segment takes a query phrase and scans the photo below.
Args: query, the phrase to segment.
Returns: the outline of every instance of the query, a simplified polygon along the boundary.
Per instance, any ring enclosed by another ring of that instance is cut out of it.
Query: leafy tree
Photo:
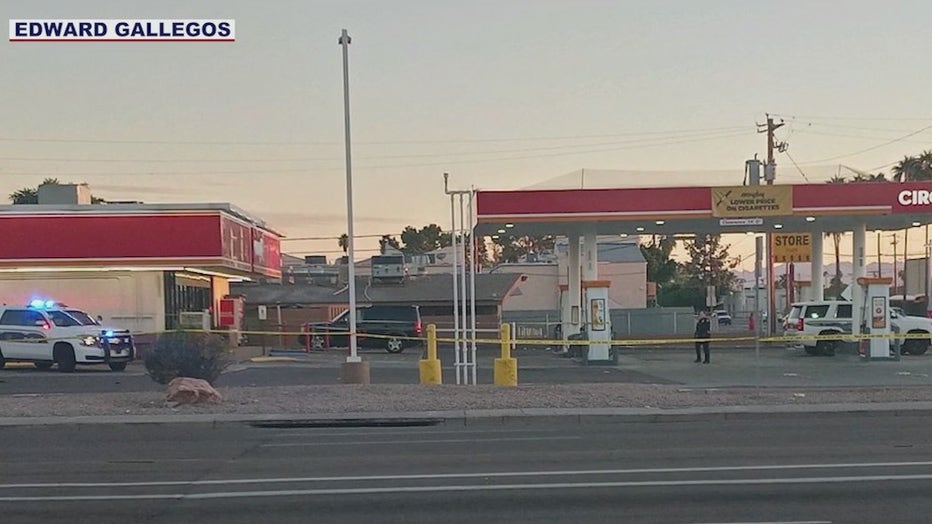
[[[649,243],[643,243],[639,246],[641,252],[647,263],[647,280],[656,283],[659,289],[674,281],[677,275],[678,264],[675,260],[671,259],[671,255],[675,246],[676,242],[674,238],[670,236],[663,236],[659,238],[653,237]]]
[[[493,238],[495,258],[495,263],[515,263],[519,261],[521,257],[531,253],[541,253],[554,250],[555,237],[551,235],[541,236],[524,236],[518,237],[507,235],[501,235],[497,238]]]
[[[419,229],[412,226],[406,226],[400,235],[400,239],[403,246],[401,249],[404,254],[423,254],[452,245],[452,238],[450,233],[444,233],[442,228],[436,224],[430,224]]]
[[[490,252],[486,237],[478,238],[475,246],[474,255],[470,255],[467,246],[469,245],[471,235],[467,234],[464,241],[462,237],[457,239],[458,245],[463,246],[463,252],[467,253],[466,255],[467,265],[474,257],[478,265],[477,270],[482,267],[492,265],[494,261]]]
[[[685,244],[689,259],[683,266],[684,284],[688,287],[694,287],[704,290],[706,286],[715,286],[717,293],[730,291],[736,286],[736,276],[733,271],[737,267],[739,260],[730,256],[728,252],[730,246],[721,242],[721,235],[698,236]]]
[[[704,288],[694,287],[689,286],[677,280],[661,288],[658,286],[657,297],[657,303],[665,307],[691,307],[698,310],[706,308],[706,293]]]
[[[384,255],[389,247],[402,252],[402,248],[398,239],[391,235],[384,235],[379,239],[380,253]]]

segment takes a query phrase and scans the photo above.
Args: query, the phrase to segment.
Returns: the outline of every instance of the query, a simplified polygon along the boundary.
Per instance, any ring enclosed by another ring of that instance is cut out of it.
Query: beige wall
[[[598,280],[607,280],[611,282],[609,290],[609,299],[613,308],[634,309],[647,308],[647,261],[629,262],[609,262],[599,261],[598,266]],[[560,284],[566,284],[568,269],[568,257],[564,251],[558,256],[560,267]]]
[[[559,302],[560,294],[558,284],[558,266],[554,264],[508,264],[496,267],[495,273],[521,274],[527,277],[524,281],[519,280],[514,287],[511,294],[503,301],[502,311],[525,311],[554,310],[559,308]]]
[[[631,262],[629,263],[600,263],[598,268],[599,280],[607,280],[611,282],[609,290],[609,299],[623,309],[641,309],[647,307],[646,291],[646,262]]]
[[[23,305],[35,298],[55,300],[85,311],[93,316],[102,315],[105,324],[131,330],[135,333],[151,333],[165,329],[163,277],[161,271],[108,271],[54,272],[0,273],[0,303]]]
[[[566,266],[553,264],[509,264],[496,267],[495,273],[517,273],[525,275],[527,279],[518,283],[503,303],[503,311],[524,311],[555,310],[560,308],[560,296],[559,285],[566,283]],[[614,307],[629,309],[641,309],[647,307],[646,292],[646,262],[616,263],[601,262],[598,269],[599,280],[610,280],[609,298]]]
[[[214,327],[218,327],[219,320],[220,302],[221,299],[230,294],[230,284],[228,278],[213,276],[211,278],[212,288],[213,316],[212,320]]]

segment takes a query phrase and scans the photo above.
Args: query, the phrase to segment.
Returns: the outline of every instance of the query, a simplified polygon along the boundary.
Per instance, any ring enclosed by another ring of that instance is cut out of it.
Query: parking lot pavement
[[[852,352],[840,353],[833,357],[809,356],[802,351],[776,347],[762,347],[758,353],[751,347],[712,348],[712,362],[708,365],[694,363],[694,350],[687,345],[620,348],[618,365],[585,366],[576,359],[564,358],[543,347],[518,348],[512,352],[518,361],[518,384],[571,384],[594,383],[677,384],[685,387],[720,388],[749,386],[770,387],[827,387],[842,388],[878,386],[899,387],[932,385],[932,353],[920,356],[904,356],[900,361],[864,361]],[[56,370],[40,371],[28,365],[11,365],[9,369],[0,370],[0,395],[54,393],[160,391],[165,388],[148,378],[141,362],[134,362],[121,374],[102,367],[79,367],[75,374],[60,374]],[[340,383],[340,368],[347,354],[341,349],[307,353],[290,353],[288,357],[237,362],[216,382],[219,387],[250,387],[304,385],[334,385]],[[359,353],[370,365],[372,382],[378,384],[415,384],[419,382],[418,362],[422,357],[422,350],[412,348],[401,354],[391,354],[378,350],[364,350]],[[496,348],[486,347],[477,351],[477,376],[479,384],[492,384],[493,360],[499,356]],[[456,384],[456,371],[453,347],[440,347],[444,383]]]
[[[693,387],[730,387],[749,386],[772,387],[817,387],[926,386],[932,384],[932,353],[920,356],[904,356],[898,361],[864,360],[853,352],[840,352],[832,357],[806,355],[804,351],[780,346],[764,347],[757,353],[753,347],[712,348],[710,365],[694,364],[695,353],[692,349],[656,346],[645,348],[626,348],[621,352],[618,367],[649,374],[658,378]]]

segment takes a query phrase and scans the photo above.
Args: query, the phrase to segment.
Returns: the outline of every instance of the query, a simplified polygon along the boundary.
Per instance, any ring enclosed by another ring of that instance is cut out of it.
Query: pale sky
[[[0,100],[0,195],[51,177],[89,184],[100,197],[151,202],[230,202],[257,214],[290,237],[333,237],[322,241],[285,242],[285,252],[336,255],[336,237],[346,230],[341,51],[336,42],[342,28],[349,30],[356,222],[357,235],[397,234],[406,225],[449,224],[449,202],[442,192],[442,173],[447,171],[457,188],[506,189],[579,185],[581,168],[602,176],[588,178],[587,185],[643,186],[740,184],[745,159],[765,154],[765,140],[754,129],[768,111],[787,121],[777,137],[789,143],[788,155],[778,154],[778,183],[822,182],[846,166],[864,170],[883,169],[903,157],[932,147],[929,52],[932,47],[932,3],[921,1],[484,1],[259,1],[1,0],[2,18],[235,18],[236,43],[4,43],[0,48],[4,95]],[[376,248],[376,238],[361,238],[359,250]]]

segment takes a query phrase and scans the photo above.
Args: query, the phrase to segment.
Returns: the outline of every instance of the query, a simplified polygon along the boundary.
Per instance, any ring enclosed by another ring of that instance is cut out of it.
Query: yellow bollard
[[[420,384],[442,384],[442,372],[441,363],[437,355],[437,345],[436,326],[430,323],[427,327],[427,358],[419,361]]]
[[[511,326],[508,324],[503,324],[500,329],[501,345],[501,358],[495,359],[494,364],[494,381],[495,385],[504,386],[516,386],[518,370],[517,365],[517,360],[511,356],[510,350],[511,342]]]

